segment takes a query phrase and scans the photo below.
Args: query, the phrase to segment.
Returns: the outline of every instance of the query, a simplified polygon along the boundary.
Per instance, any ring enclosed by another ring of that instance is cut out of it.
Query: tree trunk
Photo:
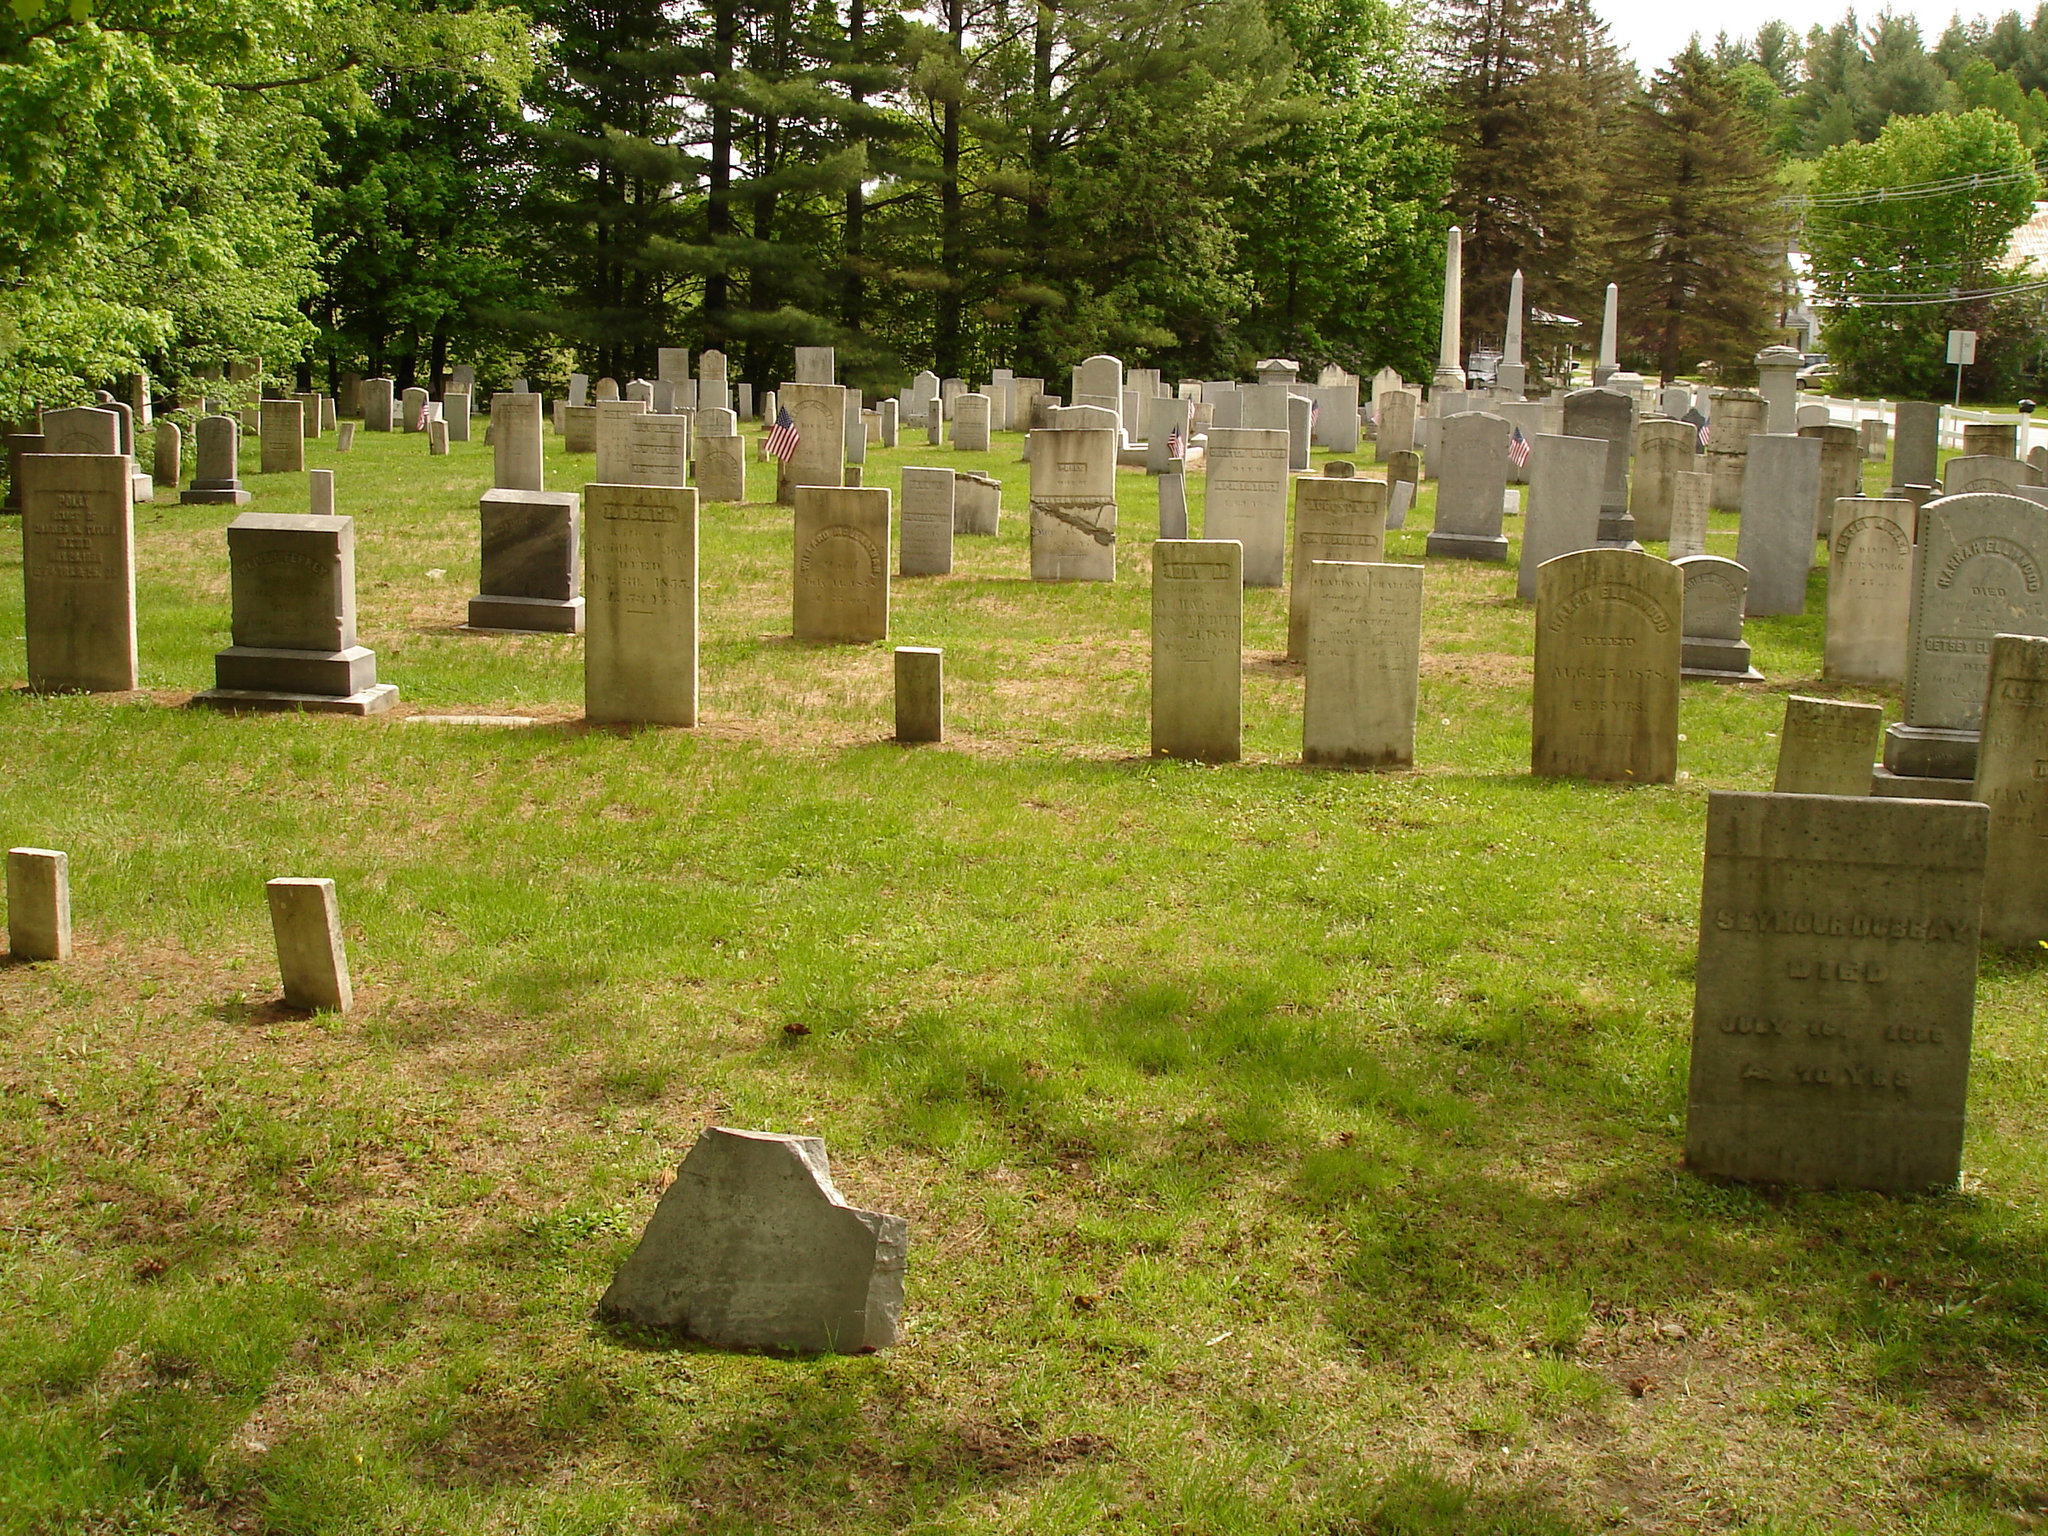
[[[1052,161],[1051,106],[1056,14],[1049,0],[1039,0],[1036,11],[1033,45],[1032,99],[1027,152],[1030,181],[1025,208],[1026,250],[1043,253],[1050,222],[1047,182]],[[1056,375],[1056,362],[1051,356],[1045,307],[1030,303],[1020,319],[1017,359],[1029,374],[1051,381]]]
[[[841,301],[841,320],[847,331],[858,333],[864,324],[865,280],[862,269],[863,254],[865,196],[864,183],[857,180],[846,192],[843,237],[844,266]],[[850,54],[856,82],[848,92],[856,108],[864,104],[867,93],[858,76],[859,67],[864,63],[865,0],[849,0],[848,31]]]
[[[731,234],[730,188],[734,114],[724,92],[732,69],[738,29],[737,0],[714,0],[712,125],[706,222],[708,240],[715,245]],[[703,306],[704,340],[707,346],[724,347],[727,337],[725,314],[730,304],[727,273],[720,267],[706,276]]]
[[[960,104],[956,98],[943,103],[941,129],[941,270],[946,282],[939,294],[934,342],[934,369],[942,378],[964,376],[964,342],[962,321],[964,302],[962,197],[959,177],[961,153]],[[965,0],[947,0],[947,26],[956,65],[961,61],[965,26]]]

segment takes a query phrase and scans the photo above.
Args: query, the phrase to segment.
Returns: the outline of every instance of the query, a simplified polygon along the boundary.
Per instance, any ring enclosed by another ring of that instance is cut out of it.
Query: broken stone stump
[[[603,1315],[732,1348],[854,1353],[892,1346],[898,1341],[908,1229],[903,1218],[850,1208],[832,1183],[823,1139],[713,1127],[702,1132],[599,1306]]]

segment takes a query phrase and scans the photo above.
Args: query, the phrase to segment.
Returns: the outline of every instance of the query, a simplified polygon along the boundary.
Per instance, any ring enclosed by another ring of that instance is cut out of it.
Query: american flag
[[[801,442],[800,432],[794,420],[786,408],[778,408],[776,420],[765,444],[765,451],[771,456],[786,464],[793,456]]]
[[[1510,458],[1517,470],[1525,469],[1531,453],[1531,446],[1517,425],[1514,429],[1508,449]]]
[[[1177,426],[1170,430],[1166,443],[1167,457],[1171,460],[1180,460],[1185,458],[1185,440],[1181,429]]]
[[[426,431],[429,422],[431,407],[430,402],[423,400],[420,405],[414,425],[414,431]]]
[[[1310,428],[1312,432],[1319,422],[1321,407],[1319,398],[1311,397]]]

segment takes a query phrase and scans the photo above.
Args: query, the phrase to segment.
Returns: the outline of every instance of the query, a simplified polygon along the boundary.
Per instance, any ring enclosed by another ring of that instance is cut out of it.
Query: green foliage
[[[1819,299],[1831,308],[1826,340],[1847,387],[1865,392],[1926,397],[1946,393],[1945,334],[1952,327],[1979,331],[1979,364],[1969,381],[1973,393],[2006,394],[2027,357],[2033,309],[2000,294],[2021,280],[1999,264],[2013,230],[2029,216],[2041,186],[2017,127],[1982,107],[1966,114],[1897,118],[1871,144],[1847,143],[1820,157],[1805,236]],[[1973,179],[1937,195],[1885,196],[1839,204],[1831,201],[1955,180]]]

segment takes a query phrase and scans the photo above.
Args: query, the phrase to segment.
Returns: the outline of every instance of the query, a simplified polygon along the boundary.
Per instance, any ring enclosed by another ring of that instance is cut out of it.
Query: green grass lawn
[[[1285,592],[1246,593],[1245,763],[1218,769],[1147,760],[1150,481],[1127,471],[1115,585],[1031,585],[1018,436],[983,456],[918,445],[870,455],[869,485],[920,462],[990,470],[1005,481],[1001,536],[958,540],[956,575],[895,581],[891,641],[945,647],[950,742],[892,745],[889,646],[813,648],[790,641],[789,514],[769,504],[704,508],[700,730],[584,730],[579,639],[463,634],[490,454],[480,439],[436,460],[416,435],[308,445],[356,521],[361,633],[405,704],[377,720],[223,716],[182,706],[227,641],[226,507],[138,508],[143,693],[43,699],[23,693],[18,524],[0,539],[0,838],[70,851],[79,952],[70,964],[0,967],[1,1528],[26,1532],[1171,1532],[1255,1535],[1646,1530],[1998,1532],[2048,1519],[2048,976],[2038,958],[1983,958],[1963,1187],[1942,1199],[1784,1193],[1703,1183],[1680,1168],[1700,846],[1708,788],[1768,788],[1786,692],[1821,691],[1822,571],[1804,616],[1750,624],[1762,685],[1685,684],[1679,784],[1631,789],[1528,777],[1531,623],[1508,568],[1429,560],[1418,772],[1368,776],[1300,767],[1301,670],[1284,662]],[[847,1197],[911,1221],[905,1343],[881,1356],[816,1360],[724,1355],[606,1328],[592,1309],[696,1131],[710,1122],[825,1135]],[[283,874],[337,879],[358,1009],[309,1019],[282,1010],[261,882]],[[302,511],[305,476],[255,476],[255,510]],[[531,715],[527,730],[404,723],[410,713]],[[549,439],[550,486],[575,490],[593,467]],[[1389,556],[1421,561],[1429,496]],[[1734,555],[1734,518],[1715,515],[1713,552]]]

